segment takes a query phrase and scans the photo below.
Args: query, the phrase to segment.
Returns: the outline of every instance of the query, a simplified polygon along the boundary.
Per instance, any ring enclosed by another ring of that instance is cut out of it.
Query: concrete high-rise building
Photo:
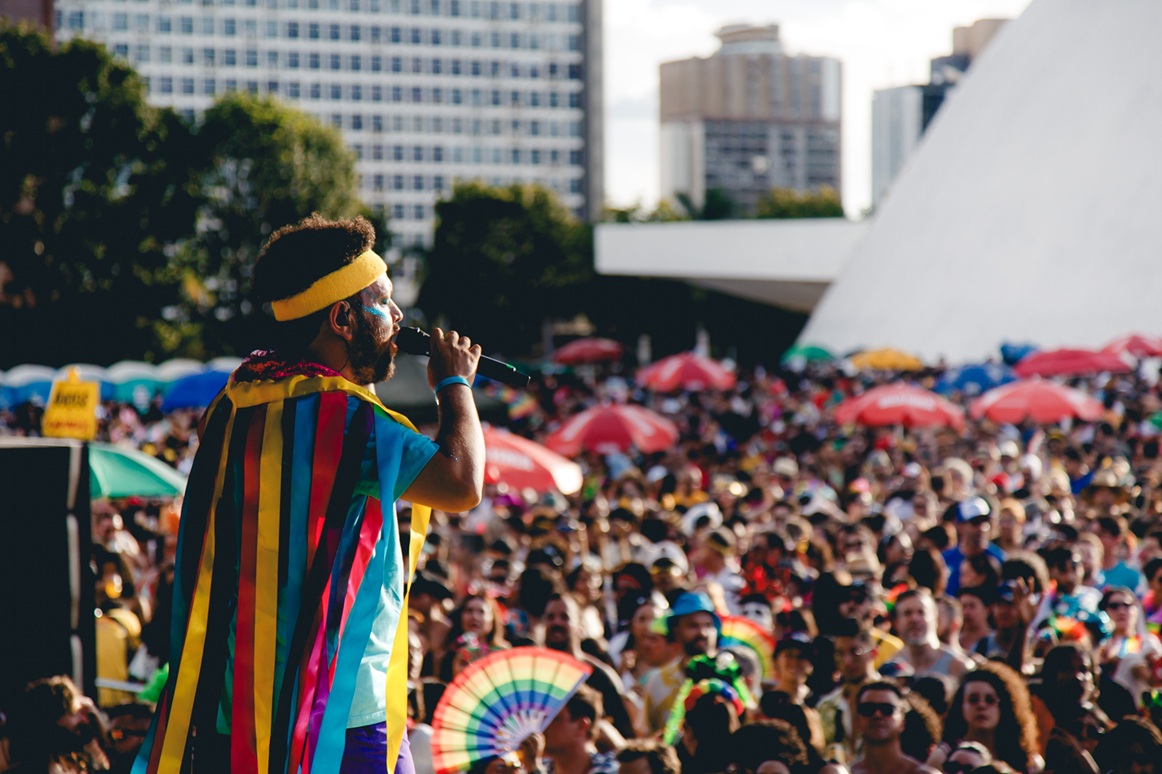
[[[666,200],[684,194],[700,207],[710,189],[722,189],[744,211],[752,210],[759,198],[775,186],[805,191],[825,186],[841,189],[841,64],[837,59],[784,53],[777,24],[761,27],[734,24],[717,32],[722,47],[711,56],[663,63],[660,68],[661,167],[660,196]]]
[[[53,5],[52,0],[0,0],[0,19],[6,19],[15,24],[25,23],[40,27],[51,31],[53,22]]]
[[[556,192],[565,206],[582,218],[597,218],[603,205],[602,0],[103,0],[56,0],[57,38],[82,36],[102,42],[144,75],[152,103],[172,107],[191,119],[225,92],[240,91],[275,96],[339,129],[357,156],[362,200],[385,211],[404,245],[430,243],[436,202],[451,192],[454,181],[479,179],[491,184],[539,183]]]
[[[953,50],[951,54],[930,60],[930,80],[929,84],[901,86],[874,91],[872,107],[872,209],[880,203],[943,103],[952,93],[973,62],[1008,20],[1004,19],[981,19],[968,26],[953,29]]]

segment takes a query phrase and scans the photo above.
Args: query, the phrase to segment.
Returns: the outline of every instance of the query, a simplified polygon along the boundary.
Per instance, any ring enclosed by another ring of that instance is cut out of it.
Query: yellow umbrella
[[[924,368],[924,364],[917,358],[905,352],[889,348],[863,351],[851,357],[852,365],[862,370],[909,371],[920,370]]]

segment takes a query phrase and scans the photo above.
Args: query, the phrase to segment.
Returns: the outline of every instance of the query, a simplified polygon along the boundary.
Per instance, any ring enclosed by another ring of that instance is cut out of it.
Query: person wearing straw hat
[[[417,432],[407,419],[385,408],[370,387],[392,376],[401,312],[393,299],[386,263],[372,250],[376,232],[365,218],[331,221],[316,214],[277,231],[266,241],[253,271],[255,296],[271,307],[275,322],[267,327],[267,349],[256,351],[241,364],[206,412],[184,504],[175,573],[170,677],[134,772],[196,771],[413,771],[406,743],[407,639],[405,586],[421,553],[431,507],[450,512],[464,512],[480,503],[483,487],[483,437],[470,387],[481,348],[455,332],[433,331],[428,375],[439,404],[439,428],[434,442]],[[394,504],[399,498],[412,502],[410,566],[403,562]]]

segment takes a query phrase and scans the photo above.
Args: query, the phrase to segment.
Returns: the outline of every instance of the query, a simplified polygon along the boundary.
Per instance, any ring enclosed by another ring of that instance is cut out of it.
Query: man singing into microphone
[[[254,294],[273,308],[277,332],[269,350],[256,351],[239,367],[204,416],[182,513],[176,570],[169,680],[134,772],[360,772],[413,772],[405,736],[407,633],[404,590],[426,532],[429,507],[457,513],[474,507],[483,495],[483,436],[470,388],[481,350],[456,332],[433,331],[428,376],[439,403],[439,429],[434,442],[416,432],[407,419],[386,409],[369,388],[392,375],[400,315],[383,260],[373,252],[374,230],[365,219],[330,221],[314,215],[271,235],[254,268]],[[402,560],[394,504],[399,497],[412,502],[410,568]]]

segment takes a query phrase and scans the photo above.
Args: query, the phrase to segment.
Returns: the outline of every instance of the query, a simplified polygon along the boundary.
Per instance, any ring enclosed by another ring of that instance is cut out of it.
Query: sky
[[[848,217],[857,217],[870,203],[871,158],[870,147],[871,100],[875,89],[927,82],[929,59],[952,52],[952,29],[982,18],[1017,18],[1031,0],[748,0],[604,0],[604,23],[606,131],[605,146],[606,199],[611,206],[624,207],[639,203],[650,209],[657,203],[659,184],[658,64],[664,61],[711,55],[719,46],[713,32],[729,23],[778,24],[786,53],[836,57],[843,63],[843,181],[841,194]]]

